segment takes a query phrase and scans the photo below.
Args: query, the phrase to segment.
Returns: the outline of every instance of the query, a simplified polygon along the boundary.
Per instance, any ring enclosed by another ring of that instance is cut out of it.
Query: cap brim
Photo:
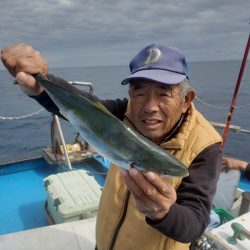
[[[147,70],[142,70],[138,71],[126,78],[120,83],[123,85],[128,84],[131,80],[136,79],[143,79],[155,81],[160,83],[169,84],[177,84],[184,80],[184,79],[188,77],[186,75],[173,72],[164,70],[154,69],[151,69]]]

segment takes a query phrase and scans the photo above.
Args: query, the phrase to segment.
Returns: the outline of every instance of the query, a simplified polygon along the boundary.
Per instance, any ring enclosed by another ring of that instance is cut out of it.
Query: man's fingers
[[[142,173],[137,170],[133,168],[128,171],[126,171],[126,179],[128,184],[130,184],[136,194],[140,195],[142,192],[151,199],[155,202],[158,202],[162,200],[162,195],[167,198],[172,195],[173,191],[174,190],[172,186],[158,175],[152,172]]]
[[[135,181],[131,176],[129,172],[125,170],[121,170],[120,172],[124,179],[129,190],[133,195],[135,199],[136,206],[138,207],[141,212],[145,213],[149,211],[153,211],[158,209],[158,206],[150,198],[144,191]],[[135,170],[134,172],[133,170],[132,173],[136,174]],[[141,176],[144,178],[146,178],[142,176],[144,175]]]
[[[26,57],[32,53],[33,53],[34,49],[30,45],[22,43],[20,43],[18,44],[10,45],[10,46],[3,48],[2,52],[1,53],[2,58],[5,58],[11,56],[17,58],[21,58]]]
[[[158,175],[153,173],[153,172],[144,173],[140,172],[134,168],[133,168],[128,171],[129,175],[133,180],[135,184],[133,186],[136,184],[134,191],[139,194],[144,193],[147,198],[158,204],[163,202],[163,200],[168,199],[174,199],[173,195],[175,195],[175,192],[173,192],[173,189],[170,184],[169,184],[165,181]]]
[[[35,82],[35,78],[30,75],[23,72],[19,72],[18,74],[17,72],[16,78],[17,82],[21,85],[25,87],[35,85],[36,81]]]
[[[42,56],[39,51],[34,50],[30,45],[24,44],[17,44],[4,48],[1,52],[1,59],[6,68],[8,69],[11,74],[11,75],[15,77],[18,72],[24,72],[32,74],[39,73],[43,75],[43,76],[47,76],[48,66],[47,62]]]
[[[16,75],[16,79],[19,84],[19,85],[24,92],[25,94],[30,95],[36,95],[40,94],[43,90],[43,88],[38,84],[37,84],[35,79],[32,75],[24,73],[25,72],[20,72]]]
[[[143,190],[139,187],[130,175],[128,171],[121,169],[120,172],[124,179],[130,191],[135,195],[139,197],[143,194]]]
[[[44,76],[46,77],[47,75],[47,70],[48,66],[47,61],[46,61],[43,59],[38,51],[33,51],[33,53],[29,56],[31,57],[21,58],[16,61],[15,71],[16,73],[21,72],[26,72],[30,74],[34,74],[39,73]]]
[[[132,194],[134,198],[135,205],[139,211],[143,213],[149,218],[153,220],[158,220],[163,218],[168,212],[172,204],[175,202],[176,198],[175,192],[170,191],[169,196],[163,195],[163,193],[167,194],[169,192],[168,185],[166,191],[165,188],[158,184],[156,188],[152,182],[155,182],[159,179],[149,174],[150,181],[146,178],[145,174],[140,172],[135,169],[131,169],[128,171],[124,170],[120,170],[121,175],[122,175],[127,186],[129,190]],[[160,188],[161,192],[157,189]],[[163,182],[163,180],[160,181]]]
[[[1,52],[1,58],[3,63],[10,73],[11,75],[15,77],[21,88],[27,95],[38,95],[42,93],[43,89],[38,83],[37,85],[35,78],[31,75],[39,73],[43,76],[47,78],[48,70],[48,64],[46,60],[42,56],[39,51],[34,50],[30,45],[26,44],[15,44],[5,48]]]
[[[159,192],[166,197],[168,197],[171,193],[173,188],[172,187],[169,183],[164,180],[158,175],[152,172],[147,172],[144,174],[148,181],[155,187],[156,187]]]
[[[15,69],[15,64],[16,66],[15,61],[15,60],[11,58],[8,58],[8,59],[4,57],[1,58],[4,65],[8,70],[10,74],[11,74],[14,78],[16,74]]]

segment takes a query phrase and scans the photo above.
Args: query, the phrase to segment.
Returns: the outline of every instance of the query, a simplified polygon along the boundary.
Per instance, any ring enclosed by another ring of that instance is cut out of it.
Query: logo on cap
[[[162,55],[161,51],[159,50],[161,49],[155,48],[150,48],[150,50],[149,48],[147,52],[148,54],[146,61],[145,59],[144,65],[148,64],[152,64],[157,63],[160,59]]]

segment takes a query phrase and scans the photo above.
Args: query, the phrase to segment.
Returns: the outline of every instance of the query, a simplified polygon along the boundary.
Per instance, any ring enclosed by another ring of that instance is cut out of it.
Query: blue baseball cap
[[[123,85],[128,84],[131,80],[136,79],[145,79],[167,84],[178,84],[186,78],[188,78],[188,68],[185,57],[179,50],[175,48],[162,45],[151,44],[141,50],[131,61],[129,65],[130,69],[131,75],[124,79],[121,83]]]

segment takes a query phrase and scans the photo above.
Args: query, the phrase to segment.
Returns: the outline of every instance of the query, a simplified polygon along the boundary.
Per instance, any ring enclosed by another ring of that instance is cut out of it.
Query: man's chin
[[[158,129],[146,128],[144,127],[146,126],[135,126],[138,131],[145,137],[150,140],[157,143],[159,141],[160,141],[159,131],[156,130]]]
[[[160,137],[157,135],[153,133],[144,133],[143,135],[148,139],[156,143],[160,142],[161,141],[161,137]]]

